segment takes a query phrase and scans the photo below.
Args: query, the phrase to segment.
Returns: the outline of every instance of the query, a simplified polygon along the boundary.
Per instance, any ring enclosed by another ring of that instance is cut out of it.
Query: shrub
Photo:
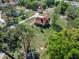
[[[68,16],[68,19],[74,20],[75,19],[77,14],[76,13],[76,8],[72,7],[74,6],[69,6],[66,11],[66,15]]]
[[[41,7],[46,8],[46,6],[43,2],[39,1],[33,1],[31,7],[32,5],[32,10],[37,10],[38,8],[38,6],[43,6]]]
[[[61,8],[61,12],[59,13],[64,14],[65,14],[66,9],[68,8],[69,4],[67,3],[62,2]]]
[[[34,1],[32,4],[32,8],[33,10],[37,10],[39,3],[39,1]]]
[[[73,49],[63,58],[66,59],[79,59],[79,50],[78,50],[74,48],[75,49]]]
[[[74,20],[74,19],[79,17],[79,8],[71,6],[69,6],[66,11],[66,14],[69,18]]]
[[[79,18],[76,18],[73,22],[73,24],[75,28],[79,28]]]
[[[29,0],[25,6],[26,8],[31,9],[32,7],[32,2],[30,1]]]
[[[19,0],[19,5],[21,6],[25,6],[27,4],[27,0]]]
[[[47,0],[46,5],[49,6],[54,5],[55,0]]]

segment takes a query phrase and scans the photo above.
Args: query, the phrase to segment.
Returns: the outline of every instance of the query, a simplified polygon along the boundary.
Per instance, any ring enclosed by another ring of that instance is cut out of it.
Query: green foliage
[[[0,43],[2,46],[2,48],[8,51],[16,51],[14,50],[20,46],[21,45],[18,46],[19,39],[18,36],[19,36],[18,33],[17,34],[15,30],[8,30],[10,31],[2,32],[1,30],[0,34],[1,32],[0,42],[2,43]]]
[[[69,4],[67,3],[62,2],[61,5],[61,12],[59,13],[64,14],[65,14],[66,9],[68,8]]]
[[[71,52],[69,51],[72,51],[74,48],[78,50],[79,53],[79,39],[78,40],[79,36],[79,29],[74,29],[72,30],[66,30],[59,33],[52,33],[54,34],[49,37],[48,48],[48,52],[50,59],[64,59],[67,54]],[[75,51],[75,53],[79,56],[79,54],[78,55]],[[72,55],[74,53],[73,51]],[[71,57],[72,57],[72,56],[71,55]],[[79,58],[79,57],[78,56],[78,58]]]
[[[39,1],[34,1],[32,4],[32,8],[33,10],[37,10],[38,6],[40,5]]]
[[[25,6],[26,8],[31,9],[32,9],[32,2],[29,0]]]
[[[22,6],[24,6],[29,9],[36,10],[37,10],[38,6],[40,5],[44,7],[45,9],[46,5],[46,1],[44,0],[39,0],[41,1],[37,0],[20,0],[19,4]]]
[[[19,5],[24,6],[27,4],[28,3],[26,2],[30,0],[19,0]]]
[[[77,8],[75,9],[76,17],[76,18],[79,17],[79,8]]]
[[[76,18],[73,22],[73,26],[76,28],[79,28],[79,18]]]
[[[66,27],[70,28],[74,28],[72,27],[78,28],[78,23],[79,23],[78,19],[79,15],[79,8],[76,8],[71,6],[69,7],[68,8],[66,12],[67,17],[68,16],[67,20],[68,18],[68,26]]]
[[[78,17],[79,17],[79,8],[75,7],[74,7],[70,5],[67,9],[66,12],[66,16],[67,14],[69,21],[70,19],[73,20]]]
[[[46,4],[47,6],[54,5],[55,0],[47,0]]]
[[[57,23],[56,22],[59,18],[59,14],[61,10],[61,8],[60,3],[54,10],[53,14],[52,12],[53,18],[52,23],[53,25]]]
[[[71,50],[64,58],[64,59],[68,59],[77,58],[78,59],[79,57],[79,50],[78,50],[74,48],[74,49]]]
[[[69,6],[66,11],[66,15],[67,15],[69,19],[74,19],[76,17],[75,8],[73,6]]]
[[[27,51],[27,46],[30,45],[31,39],[33,39],[34,36],[34,32],[31,29],[27,29],[27,27],[25,25],[19,25],[16,29],[9,29],[8,30],[7,29],[5,31],[3,30],[0,31],[0,50],[1,48],[4,49],[5,51],[7,51],[13,54],[16,58],[20,59],[18,58],[21,55],[21,52],[20,51],[23,51],[23,53]],[[19,52],[17,53],[17,52]],[[22,50],[21,50],[22,49]],[[17,54],[17,55],[16,54]],[[16,56],[15,56],[16,55]]]
[[[40,6],[41,6],[45,8],[46,6],[46,4],[41,1],[34,1],[32,2],[27,4],[26,7],[27,8],[29,8],[33,10],[37,10],[39,5]],[[29,4],[30,4],[30,5],[29,6]]]

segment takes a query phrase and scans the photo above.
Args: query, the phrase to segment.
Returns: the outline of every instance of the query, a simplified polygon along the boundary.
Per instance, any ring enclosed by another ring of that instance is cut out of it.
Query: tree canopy
[[[65,59],[66,57],[70,57],[66,59],[69,59],[71,57],[71,58],[75,56],[73,56],[73,53],[75,53],[75,55],[77,56],[77,59],[79,58],[78,56],[79,56],[79,54],[78,53],[79,53],[79,41],[78,41],[79,39],[78,38],[79,38],[79,29],[65,30],[65,31],[62,31],[60,33],[58,33],[57,32],[50,36],[48,41],[50,41],[48,42],[48,53],[50,57],[50,59]],[[69,52],[73,50],[77,51],[77,52]],[[71,55],[68,55],[71,54]],[[67,56],[65,57],[65,56]],[[77,52],[78,52],[78,53]],[[77,54],[77,55],[76,54]]]

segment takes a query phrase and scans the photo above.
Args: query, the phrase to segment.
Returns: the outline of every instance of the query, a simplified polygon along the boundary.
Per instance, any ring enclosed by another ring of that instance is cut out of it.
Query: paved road
[[[68,3],[74,6],[79,7],[79,2],[71,1],[64,0],[64,2]]]

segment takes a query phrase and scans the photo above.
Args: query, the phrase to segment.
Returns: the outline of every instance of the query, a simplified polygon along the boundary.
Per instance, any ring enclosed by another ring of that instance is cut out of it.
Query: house
[[[0,25],[1,27],[5,25],[6,25],[6,24],[5,20],[1,18],[1,14],[2,12],[0,10]]]
[[[46,13],[42,16],[40,16],[40,15],[36,17],[35,23],[33,24],[37,25],[40,25],[45,26],[49,24],[50,20],[49,15],[48,17],[48,13]]]
[[[0,59],[7,59],[8,57],[4,54],[6,53],[0,53]]]

